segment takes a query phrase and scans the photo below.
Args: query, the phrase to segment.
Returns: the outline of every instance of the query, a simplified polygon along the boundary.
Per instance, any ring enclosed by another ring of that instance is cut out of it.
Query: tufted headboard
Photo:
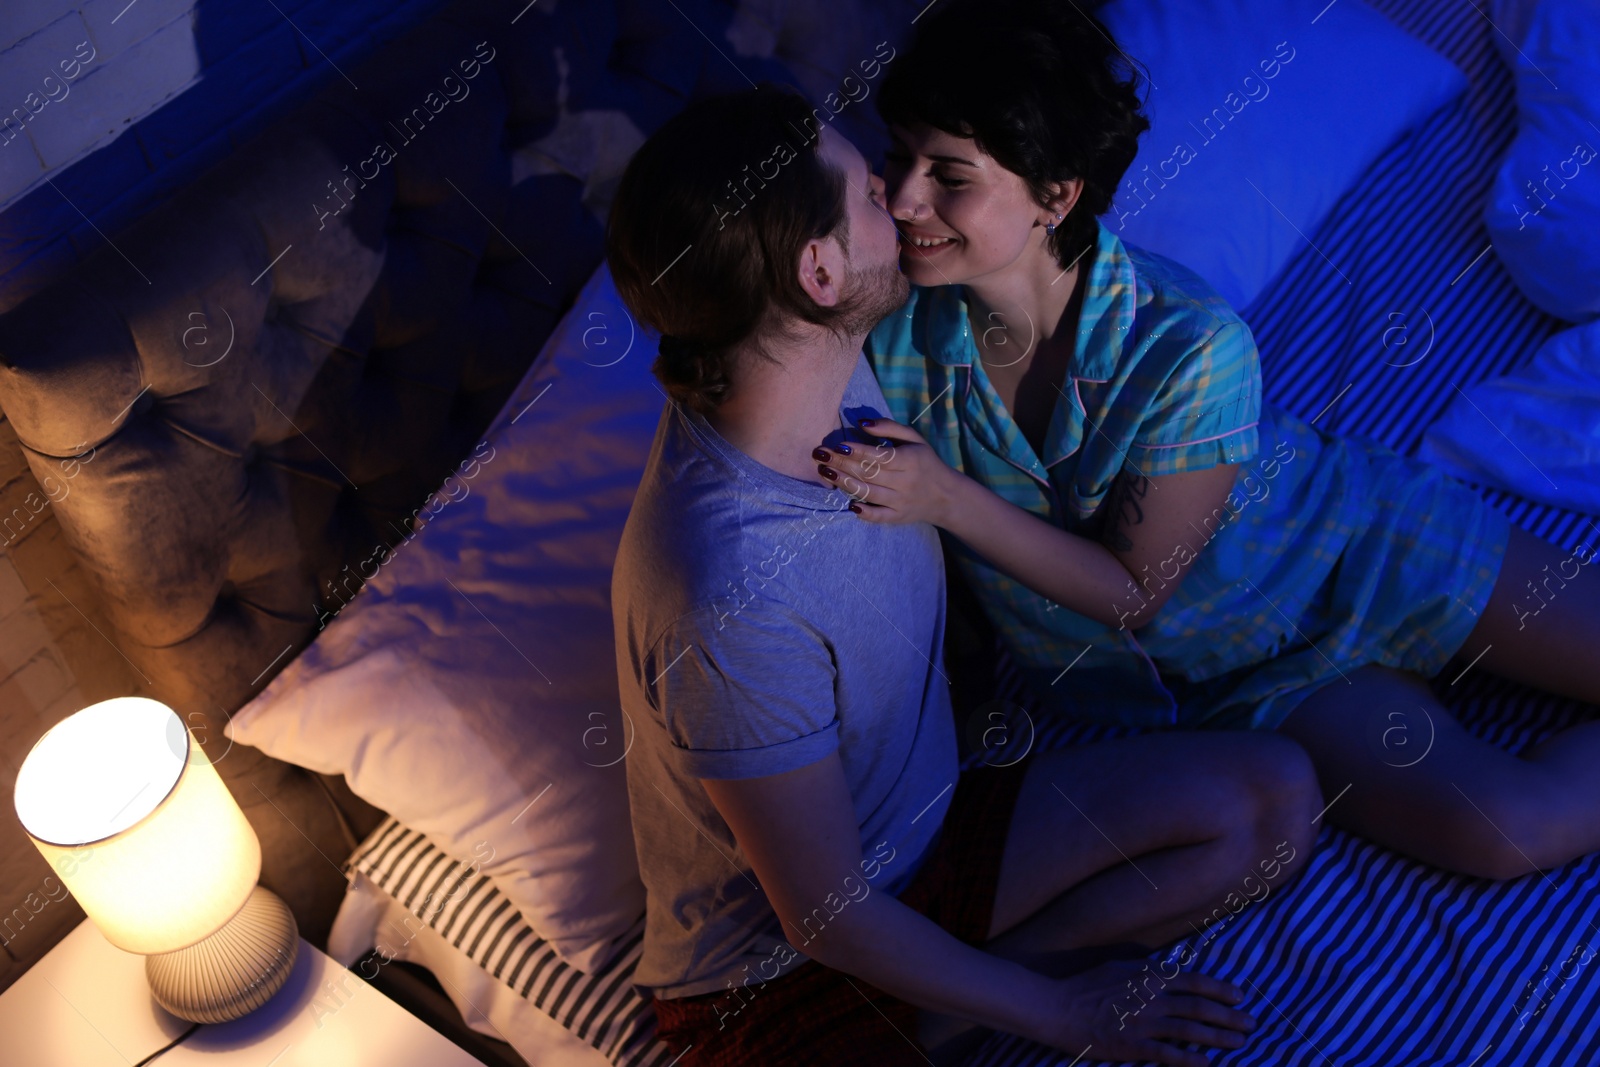
[[[0,409],[96,599],[104,655],[124,657],[138,692],[166,701],[192,725],[263,841],[263,882],[290,902],[308,939],[323,941],[345,884],[336,866],[382,814],[354,797],[342,783],[228,744],[221,726],[317,633],[319,616],[358,589],[364,563],[408,533],[415,510],[476,442],[601,256],[602,219],[613,182],[638,142],[691,98],[770,79],[795,82],[818,99],[878,40],[902,38],[916,6],[891,0],[822,13],[786,0],[543,0],[509,3],[456,2],[360,66],[330,76],[316,95],[58,277],[6,277],[0,296]],[[0,854],[10,885],[35,885],[50,873],[9,818]],[[882,143],[865,103],[839,121],[872,157]],[[79,913],[56,908],[50,938],[30,940],[35,958],[74,924]],[[37,734],[6,733],[13,768]]]

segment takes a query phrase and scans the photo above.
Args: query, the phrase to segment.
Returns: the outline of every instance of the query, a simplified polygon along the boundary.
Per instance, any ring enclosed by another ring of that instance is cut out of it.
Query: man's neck
[[[725,440],[756,461],[784,475],[826,486],[832,484],[820,476],[811,453],[839,424],[839,410],[846,387],[858,362],[864,335],[836,340],[826,333],[809,346],[772,347],[773,362],[747,352],[737,362],[734,383],[726,400],[706,419]]]

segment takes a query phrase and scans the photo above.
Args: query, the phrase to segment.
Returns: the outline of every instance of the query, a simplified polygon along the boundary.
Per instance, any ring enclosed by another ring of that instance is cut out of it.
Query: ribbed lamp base
[[[146,956],[146,974],[155,1001],[172,1014],[195,1023],[219,1023],[242,1017],[266,1003],[283,985],[292,970],[298,952],[299,938],[294,917],[280,897],[257,885],[239,913],[219,930],[192,946],[174,952]]]

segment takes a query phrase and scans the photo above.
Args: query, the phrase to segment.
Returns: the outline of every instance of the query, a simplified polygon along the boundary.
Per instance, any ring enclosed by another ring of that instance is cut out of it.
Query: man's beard
[[[847,269],[847,279],[850,285],[850,296],[839,322],[839,329],[846,335],[865,334],[890,314],[902,306],[911,294],[909,281],[896,265],[892,264],[861,271]]]

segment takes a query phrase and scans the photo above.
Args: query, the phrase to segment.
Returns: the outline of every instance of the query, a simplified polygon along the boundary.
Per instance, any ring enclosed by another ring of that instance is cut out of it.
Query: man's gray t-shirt
[[[946,601],[938,531],[926,524],[872,525],[848,511],[845,492],[774,472],[729,444],[699,415],[681,404],[667,405],[618,550],[612,589],[621,703],[637,731],[626,765],[634,833],[648,903],[643,955],[633,981],[668,999],[776,977],[804,960],[804,946],[832,916],[872,892],[901,893],[911,881],[942,824],[959,770],[949,688],[940,664]],[[861,830],[862,868],[837,871],[837,891],[817,903],[802,935],[783,931],[746,857],[698,780],[764,777],[808,766],[838,749]],[[863,355],[844,393],[840,427],[885,414],[884,398]]]

